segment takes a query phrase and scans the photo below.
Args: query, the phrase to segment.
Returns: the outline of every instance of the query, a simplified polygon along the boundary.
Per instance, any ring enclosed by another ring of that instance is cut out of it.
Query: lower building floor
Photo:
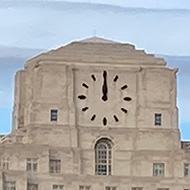
[[[111,176],[100,176],[82,175],[60,174],[29,174],[25,172],[13,171],[2,172],[0,174],[0,186],[4,190],[190,190],[190,182],[189,178],[184,179],[178,178],[153,178],[133,177]]]

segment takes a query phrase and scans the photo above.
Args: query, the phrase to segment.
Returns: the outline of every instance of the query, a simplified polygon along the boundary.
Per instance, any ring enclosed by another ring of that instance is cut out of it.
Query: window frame
[[[162,113],[155,113],[154,116],[154,125],[157,126],[162,126]]]
[[[51,109],[50,112],[50,121],[53,122],[57,122],[58,120],[58,109]]]
[[[164,177],[165,175],[165,163],[153,163],[153,177]]]
[[[2,158],[1,156],[0,165],[0,169],[3,170],[9,170],[9,165],[10,161],[9,157],[5,156],[3,156]]]
[[[184,163],[184,177],[190,177],[190,163],[189,162],[185,162],[187,163]],[[187,170],[187,174],[186,172]]]
[[[38,171],[38,158],[27,158],[26,161],[26,171],[30,173],[37,173]],[[30,168],[29,166],[30,164]]]
[[[34,183],[29,183],[28,181],[27,186],[27,190],[38,190],[38,184]]]
[[[64,190],[64,185],[57,184],[53,184],[53,190]],[[55,187],[56,186],[58,187]]]
[[[50,158],[49,161],[49,173],[54,174],[60,174],[61,172],[61,160],[59,159],[54,159]],[[52,166],[53,168],[54,169],[51,168]]]
[[[132,189],[130,190],[143,190],[143,187],[132,187]]]
[[[105,186],[105,190],[117,190],[117,186]]]
[[[6,190],[16,190],[16,181],[3,181],[3,189]]]
[[[91,185],[79,185],[79,190],[90,190],[91,189]]]
[[[95,175],[102,175],[106,176],[107,175],[111,175],[112,171],[112,144],[110,140],[106,138],[101,138],[103,139],[98,140],[96,144],[95,145]]]

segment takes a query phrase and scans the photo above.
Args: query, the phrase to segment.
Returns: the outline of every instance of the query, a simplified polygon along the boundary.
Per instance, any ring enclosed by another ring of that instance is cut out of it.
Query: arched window
[[[111,175],[111,166],[112,150],[111,142],[110,140],[106,138],[102,138],[96,143],[95,148],[95,171],[96,175]]]

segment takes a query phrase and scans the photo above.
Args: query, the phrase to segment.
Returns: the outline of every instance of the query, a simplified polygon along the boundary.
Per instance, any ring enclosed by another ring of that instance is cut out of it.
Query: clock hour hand
[[[103,101],[107,101],[108,99],[108,95],[107,97],[108,92],[107,81],[107,73],[105,70],[103,73],[103,80],[104,80],[102,88],[103,95],[102,98]]]

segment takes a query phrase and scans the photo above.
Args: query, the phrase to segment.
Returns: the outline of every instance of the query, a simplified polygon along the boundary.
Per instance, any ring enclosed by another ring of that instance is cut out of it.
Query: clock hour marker
[[[118,79],[118,76],[117,74],[113,80],[115,83]]]
[[[83,107],[85,108],[82,108],[83,113],[84,112],[89,109],[88,107]]]
[[[91,75],[91,78],[94,80],[92,81],[96,81],[96,79],[95,75]]]
[[[89,88],[87,84],[85,83],[83,83],[82,86],[86,88]]]
[[[129,97],[124,97],[123,99],[126,101],[130,101],[133,100]]]
[[[121,108],[121,112],[122,111],[125,113],[127,113],[127,110],[125,108]]]
[[[86,96],[82,95],[79,95],[78,98],[84,100],[82,99],[86,99]]]
[[[102,99],[103,101],[107,101],[108,99],[108,92],[107,79],[107,73],[105,70],[103,73],[103,81],[102,92],[103,94]]]
[[[95,113],[91,118],[92,121],[94,121],[96,117]]]
[[[121,87],[121,90],[123,90],[129,87],[126,85],[125,85]]]
[[[107,125],[107,120],[105,116],[103,119],[103,125]]]
[[[113,116],[115,120],[115,122],[119,122],[119,120],[117,116],[115,115]]]

